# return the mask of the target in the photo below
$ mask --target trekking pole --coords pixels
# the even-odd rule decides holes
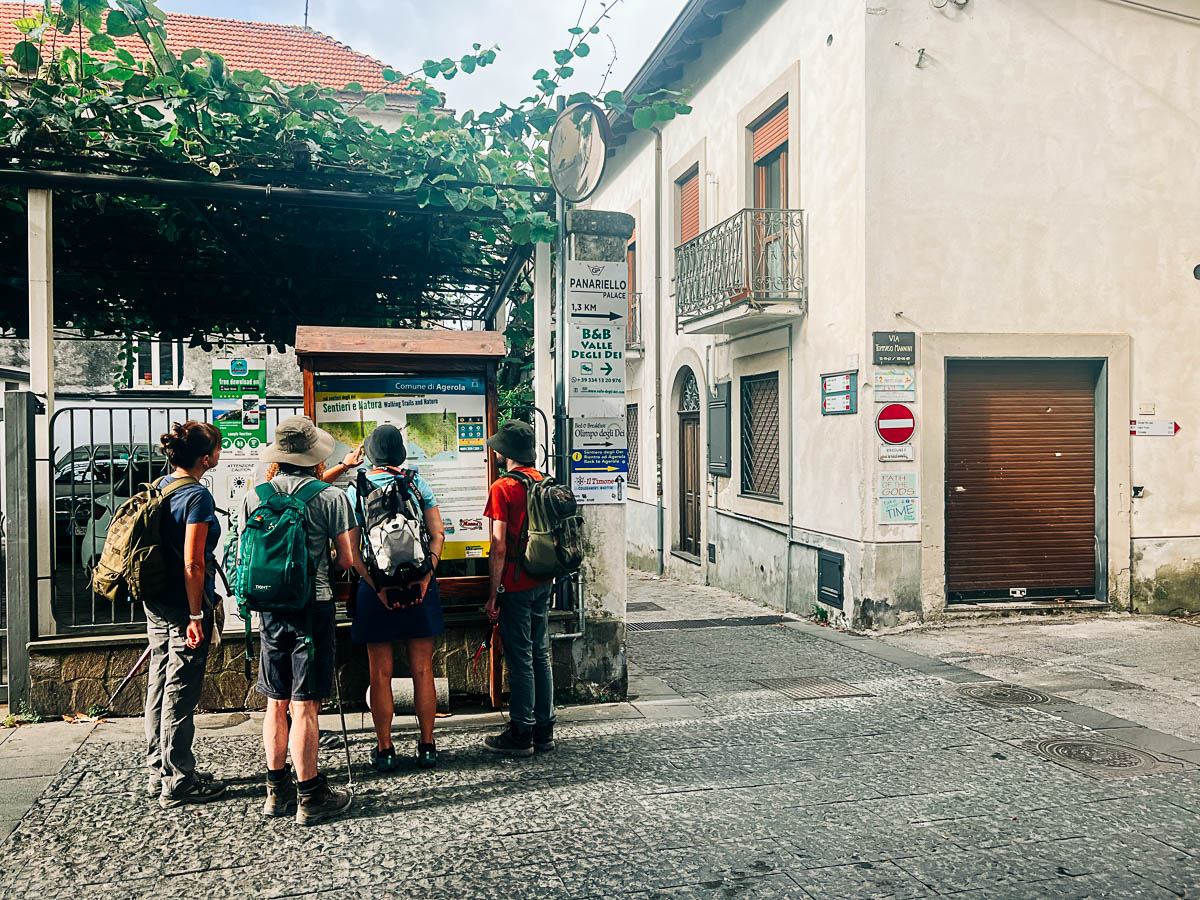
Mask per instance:
[[[147,660],[151,652],[151,646],[147,647],[133,667],[120,683],[110,698],[107,705],[107,709],[111,712],[118,697]]]
[[[335,660],[334,683],[335,696],[338,707],[346,759],[348,787],[353,794],[355,785],[353,779],[348,735],[340,690],[340,674],[336,666],[336,633],[335,635]]]

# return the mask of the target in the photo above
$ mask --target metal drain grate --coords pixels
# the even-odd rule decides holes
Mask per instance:
[[[865,697],[873,695],[851,684],[823,676],[807,676],[776,679],[754,679],[755,683],[782,694],[791,699],[799,701],[851,697]]]
[[[1101,740],[1077,738],[1053,738],[1030,743],[1026,745],[1040,756],[1091,776],[1101,778],[1119,778],[1168,773],[1181,771],[1184,767],[1182,762],[1161,759],[1148,752],[1121,744]]]
[[[633,612],[665,611],[665,608],[653,602],[632,602],[627,604],[627,612]]]
[[[633,632],[697,629],[707,628],[757,626],[778,624],[787,620],[781,616],[759,616],[738,618],[679,620],[669,621],[633,622],[627,623],[627,630]]]
[[[1043,692],[1017,685],[997,682],[959,684],[953,691],[959,696],[989,706],[998,708],[1021,707],[1030,707],[1051,704],[1055,699]]]

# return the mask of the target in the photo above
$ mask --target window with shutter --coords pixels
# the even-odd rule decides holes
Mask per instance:
[[[743,378],[741,382],[741,471],[742,493],[774,499],[779,499],[780,472],[779,405],[778,372],[766,375]]]
[[[626,434],[627,440],[628,483],[632,488],[640,485],[640,457],[638,404],[628,404],[626,422],[627,428]]]
[[[788,107],[786,102],[772,112],[768,114],[756,125],[752,127],[753,155],[753,162],[758,162],[778,149],[787,142],[788,134]]]
[[[699,196],[699,181],[698,168],[694,170],[678,182],[680,205],[679,239],[681,244],[688,242],[700,234]]]

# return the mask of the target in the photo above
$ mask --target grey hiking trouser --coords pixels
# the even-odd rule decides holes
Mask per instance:
[[[505,659],[509,669],[510,702],[510,719],[521,732],[553,724],[555,719],[554,694],[548,631],[548,614],[553,586],[548,583],[526,591],[501,593],[499,600],[500,611],[499,626]]]
[[[186,624],[175,625],[146,610],[147,628],[151,651],[149,662],[145,716],[146,762],[151,771],[161,774],[164,795],[175,792],[193,779],[195,764],[192,748],[195,731],[194,712],[200,697],[213,627],[212,611],[206,610],[204,622],[205,639],[196,650],[188,648],[186,642]]]

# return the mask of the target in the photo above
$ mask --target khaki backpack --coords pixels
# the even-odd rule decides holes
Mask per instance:
[[[122,504],[111,518],[101,556],[92,573],[92,591],[112,602],[143,602],[164,592],[167,584],[169,548],[163,546],[161,528],[163,504],[172,493],[187,486],[199,484],[197,480],[189,476],[177,479],[165,487],[160,487],[165,477],[144,485],[143,489]]]
[[[571,574],[578,570],[584,558],[582,535],[582,518],[579,514],[577,501],[568,487],[558,484],[552,477],[546,476],[536,481],[527,474],[519,471],[508,471],[500,476],[515,479],[526,488],[527,514],[516,558],[520,569],[533,577],[549,579]]]

